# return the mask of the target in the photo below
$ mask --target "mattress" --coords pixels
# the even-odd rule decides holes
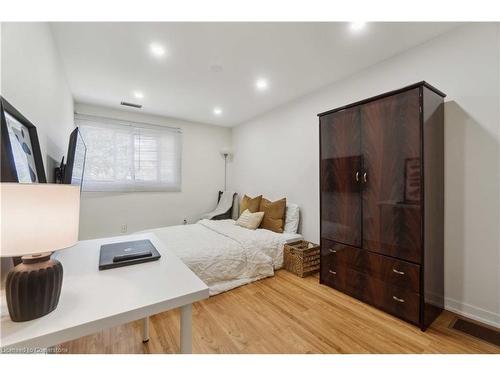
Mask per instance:
[[[173,251],[209,288],[211,296],[257,280],[274,275],[274,271],[282,267],[283,263],[283,248],[285,243],[292,242],[302,238],[300,234],[278,233],[263,229],[251,230],[235,225],[235,220],[223,220],[217,221],[204,219],[195,224],[164,227],[142,231],[154,233],[169,251]]]

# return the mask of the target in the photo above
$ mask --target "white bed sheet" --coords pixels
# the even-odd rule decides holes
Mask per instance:
[[[281,268],[283,264],[283,244],[303,238],[300,234],[284,233],[279,234],[265,229],[250,230],[236,225],[234,220],[224,220],[216,221],[204,219],[195,224],[165,227],[148,230],[142,232],[152,232],[159,238],[168,249],[172,251],[201,279],[206,283],[210,291],[211,296],[257,280],[274,275],[274,270]]]

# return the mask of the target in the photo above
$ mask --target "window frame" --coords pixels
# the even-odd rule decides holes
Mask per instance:
[[[135,121],[124,120],[98,116],[75,113],[75,125],[78,126],[87,146],[87,157],[83,180],[82,192],[180,192],[182,188],[182,129],[180,128]],[[113,161],[111,165],[114,175],[112,180],[90,178],[89,173],[92,164],[91,160],[94,144],[84,137],[88,128],[107,130],[111,131],[114,139],[120,132],[129,137],[128,161],[123,164],[131,175],[131,179],[120,179],[116,177],[116,171],[120,166],[116,159],[117,153],[115,141],[110,148],[113,152]],[[136,163],[142,159],[136,157],[136,136],[141,136],[142,131],[145,137],[152,137],[156,142],[156,162],[157,176],[155,180],[142,180],[137,177]],[[170,136],[173,148],[169,151],[172,155],[171,159],[166,158],[161,143],[167,141]],[[162,180],[161,174],[165,172],[165,163],[172,164],[173,171],[171,178]]]

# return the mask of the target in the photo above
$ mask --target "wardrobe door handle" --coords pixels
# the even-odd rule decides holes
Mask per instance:
[[[329,270],[329,273],[335,275],[337,274],[335,271]]]
[[[357,171],[355,175],[355,178],[356,182],[359,182],[359,171]]]
[[[337,250],[331,249],[329,249],[329,252],[332,253],[337,253]]]
[[[393,268],[393,272],[398,274],[400,275],[404,275],[405,273],[405,272],[397,270],[398,269]]]
[[[403,303],[406,301],[403,299],[399,298],[395,296],[393,296],[393,300],[397,301],[398,302]]]
[[[364,172],[363,175],[363,182],[366,183],[367,181],[367,172]]]

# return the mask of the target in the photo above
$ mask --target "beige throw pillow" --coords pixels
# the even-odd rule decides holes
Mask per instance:
[[[254,230],[258,228],[264,216],[264,212],[259,212],[251,213],[247,208],[240,216],[236,222],[236,224],[240,226],[245,228]]]
[[[251,198],[245,194],[241,201],[240,206],[240,216],[247,208],[251,213],[258,212],[259,210],[259,206],[262,198],[262,194],[254,198]]]

